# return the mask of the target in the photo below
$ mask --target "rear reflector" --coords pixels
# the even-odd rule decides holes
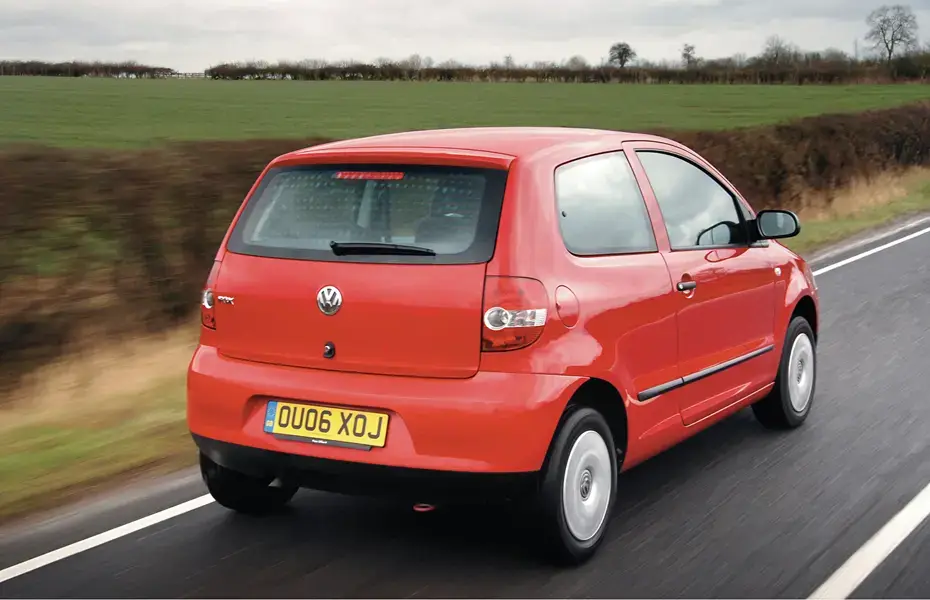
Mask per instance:
[[[405,175],[403,172],[377,172],[355,171],[339,171],[334,174],[334,179],[357,180],[402,180]]]
[[[487,352],[509,351],[527,347],[540,338],[548,318],[548,300],[545,288],[541,282],[534,279],[518,277],[500,277],[486,276],[482,323],[482,351]]]

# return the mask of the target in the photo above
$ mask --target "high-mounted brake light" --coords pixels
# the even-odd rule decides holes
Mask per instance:
[[[206,281],[201,297],[201,321],[203,326],[209,329],[216,329],[215,304],[215,294],[213,288],[215,284],[221,263],[219,261],[215,261]]]
[[[334,174],[334,179],[365,180],[402,180],[406,175],[402,172],[382,172],[360,171],[340,171]]]
[[[547,322],[548,314],[548,300],[545,288],[541,282],[531,278],[488,276],[485,281],[485,289],[483,305],[482,351],[487,352],[509,351],[527,347],[539,339]]]

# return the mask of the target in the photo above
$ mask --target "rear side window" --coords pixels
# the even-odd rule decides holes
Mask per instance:
[[[657,250],[655,237],[642,194],[629,163],[622,151],[577,160],[558,167],[555,176],[555,187],[560,229],[567,250],[576,255],[595,255],[649,252]]]
[[[493,255],[507,175],[503,170],[432,166],[364,165],[317,165],[271,169],[263,178],[233,230],[229,244],[229,251],[259,256],[327,261],[447,264],[486,263]],[[394,252],[385,246],[392,244],[417,247],[435,254],[429,256]],[[354,246],[351,252],[334,252],[332,242],[342,246]]]

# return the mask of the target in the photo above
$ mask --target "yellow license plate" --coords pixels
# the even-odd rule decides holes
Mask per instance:
[[[385,446],[389,418],[387,414],[324,406],[278,401],[272,401],[267,404],[264,426],[264,431],[277,437],[292,439],[314,443],[363,449]]]

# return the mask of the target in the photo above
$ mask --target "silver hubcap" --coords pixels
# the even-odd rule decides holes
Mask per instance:
[[[796,412],[801,413],[806,409],[810,401],[815,375],[815,357],[812,342],[806,334],[800,334],[794,340],[789,358],[788,379],[787,383],[789,392],[789,396],[792,407]]]
[[[574,537],[580,541],[587,541],[593,538],[601,528],[606,518],[612,484],[610,456],[607,444],[597,432],[589,430],[577,438],[569,454],[562,485],[563,510],[567,526]]]

